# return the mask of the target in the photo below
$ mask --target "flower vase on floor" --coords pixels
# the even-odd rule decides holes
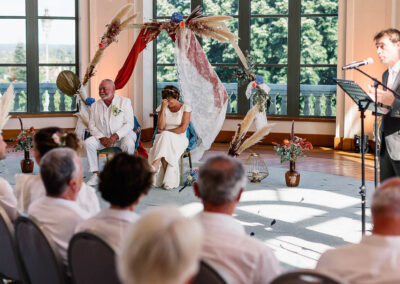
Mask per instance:
[[[29,151],[24,151],[24,158],[25,159],[21,160],[21,171],[24,173],[32,173],[33,171],[34,166],[34,162],[31,158],[30,160],[30,155]]]
[[[286,172],[285,176],[286,184],[289,187],[296,187],[299,185],[300,177],[300,173],[295,170],[295,163],[294,161],[290,161],[290,170]]]

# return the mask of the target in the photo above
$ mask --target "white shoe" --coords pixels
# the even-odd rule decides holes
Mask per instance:
[[[97,186],[98,184],[98,175],[94,173],[89,179],[86,183],[87,185],[92,186]]]

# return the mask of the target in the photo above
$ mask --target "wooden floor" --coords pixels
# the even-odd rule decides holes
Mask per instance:
[[[347,151],[340,151],[329,148],[321,147],[317,147],[307,153],[307,157],[303,158],[296,162],[296,169],[300,170],[320,172],[357,178],[361,178],[361,154]],[[287,162],[281,164],[279,158],[275,153],[273,146],[267,145],[255,145],[249,150],[242,153],[239,157],[242,161],[246,160],[252,152],[260,154],[269,167],[274,167],[289,168],[289,163]],[[371,154],[366,154],[365,165],[365,176],[366,180],[374,181],[374,156]],[[228,152],[229,143],[214,143],[209,151],[206,152],[203,159],[208,156],[218,154],[224,154]],[[21,152],[17,153],[11,152],[11,147],[8,153],[9,156],[24,156]],[[144,145],[148,150],[151,146],[150,142],[145,142]]]
[[[334,150],[331,148],[317,147],[307,153],[307,157],[300,159],[296,164],[296,170],[302,170],[320,172],[357,178],[361,178],[361,154],[352,152]],[[272,145],[255,145],[249,150],[242,153],[239,157],[242,161],[246,160],[252,152],[260,154],[266,162],[268,166],[274,167],[289,168],[289,163],[287,162],[281,164],[280,161],[279,156],[276,155]],[[366,180],[374,181],[374,156],[371,154],[366,154],[365,161],[365,176]],[[209,151],[207,151],[204,157],[217,154],[224,154],[228,152],[229,145],[226,143],[214,143]],[[145,143],[146,148],[150,147],[150,144]]]

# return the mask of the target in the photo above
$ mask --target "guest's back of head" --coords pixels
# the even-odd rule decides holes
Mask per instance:
[[[118,264],[120,275],[125,284],[137,283],[146,284],[156,284],[160,283],[167,284],[180,284],[187,283],[197,273],[202,241],[202,231],[201,227],[196,220],[183,217],[179,211],[173,207],[159,207],[151,210],[144,214],[133,226],[131,231],[125,240],[122,251]]]
[[[241,190],[245,187],[246,181],[245,171],[243,165],[239,160],[223,155],[217,155],[206,160],[206,162],[199,168],[199,175],[197,183],[200,196],[203,201],[214,205],[222,205],[222,204],[234,202]]]
[[[63,196],[69,186],[72,179],[76,180],[77,184],[74,185],[77,189],[79,191],[83,177],[81,161],[74,150],[67,148],[57,148],[46,153],[43,157],[41,161],[40,174],[46,190],[47,195],[55,197]]]
[[[382,235],[400,235],[400,177],[395,177],[385,180],[374,193],[371,205],[371,210],[374,227],[373,232]]]
[[[114,205],[121,207],[126,207],[136,203],[143,194],[147,194],[151,187],[153,182],[153,174],[146,159],[136,155],[130,155],[126,153],[119,153],[109,162],[105,166],[100,175],[99,190],[101,194],[102,198]]]
[[[42,157],[49,151],[56,148],[63,147],[71,148],[75,151],[79,152],[82,148],[80,140],[77,137],[75,133],[68,133],[57,127],[46,127],[48,128],[43,128],[36,132],[34,136],[34,145],[35,155],[38,155],[38,159]]]

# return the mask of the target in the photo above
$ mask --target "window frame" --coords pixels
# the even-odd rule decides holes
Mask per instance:
[[[38,16],[38,0],[25,0],[25,16],[0,16],[0,19],[24,19],[26,24],[25,33],[26,31],[26,44],[25,48],[26,52],[26,60],[25,64],[16,64],[0,63],[0,67],[26,67],[26,79],[27,99],[26,112],[12,112],[13,115],[21,114],[22,115],[40,115],[73,113],[77,111],[52,111],[44,112],[40,110],[40,94],[39,67],[56,66],[75,67],[75,73],[80,75],[80,17],[79,0],[74,0],[75,4],[75,16]],[[39,63],[39,19],[60,20],[75,20],[75,63]]]
[[[271,14],[265,15],[251,14],[251,0],[238,0],[238,15],[233,17],[238,19],[238,24],[239,28],[238,33],[239,38],[238,45],[242,51],[251,50],[250,41],[251,43],[251,31],[250,29],[251,19],[258,18],[288,18],[288,46],[292,47],[288,49],[287,60],[287,64],[255,64],[255,67],[265,67],[269,68],[274,67],[283,68],[287,68],[287,109],[285,115],[268,115],[272,117],[277,117],[307,119],[335,119],[335,117],[329,116],[316,116],[310,115],[308,116],[300,115],[300,76],[301,68],[308,67],[316,68],[327,67],[333,67],[337,68],[337,64],[301,64],[301,22],[302,18],[311,17],[338,17],[338,13],[327,14],[325,13],[301,14],[301,0],[288,0],[288,14]],[[157,43],[153,43],[153,110],[157,109],[157,66],[174,66],[174,64],[169,63],[157,63]],[[250,107],[250,101],[243,95],[237,95],[237,113],[233,114],[226,114],[232,117],[240,117],[246,114]],[[160,20],[168,20],[168,16],[157,17],[157,0],[153,0],[153,19]],[[247,84],[242,79],[238,79],[238,94],[245,94]],[[226,64],[222,63],[216,64],[211,64],[212,66],[223,67],[243,66],[239,59],[237,64]],[[191,0],[191,10],[195,7],[202,4],[203,0]]]

